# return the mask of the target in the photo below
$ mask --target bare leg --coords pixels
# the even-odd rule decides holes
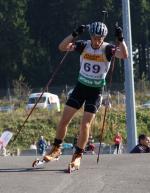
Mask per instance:
[[[72,119],[74,115],[78,110],[69,106],[66,106],[64,109],[63,114],[59,123],[58,128],[57,126],[56,138],[59,139],[63,140],[65,137],[67,130],[68,125]]]
[[[90,129],[91,124],[95,116],[95,114],[87,112],[84,112],[83,118],[81,124],[80,129],[80,133],[77,145],[79,148],[84,149],[88,141]]]

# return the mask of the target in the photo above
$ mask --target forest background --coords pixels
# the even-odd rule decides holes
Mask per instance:
[[[121,0],[114,1],[110,0],[105,1],[94,0],[96,1],[88,0],[35,0],[0,0],[0,100],[0,104],[13,102],[18,107],[16,111],[12,113],[0,113],[0,130],[9,127],[13,128],[13,133],[17,132],[25,117],[27,115],[24,107],[29,93],[36,91],[41,91],[50,78],[62,58],[64,54],[58,50],[58,45],[63,38],[72,32],[74,28],[81,24],[87,24],[96,21],[103,21],[103,10],[108,11],[108,17],[105,18],[105,22],[108,27],[109,32],[106,41],[115,43],[114,30],[115,23],[118,22],[122,27],[122,9]],[[136,102],[137,106],[149,99],[150,79],[150,0],[130,0],[131,14],[132,40],[133,51],[134,71],[134,76],[136,96]],[[108,113],[106,129],[104,140],[109,143],[113,143],[113,136],[117,130],[121,130],[126,143],[126,124],[125,107],[124,103],[118,103],[118,95],[120,98],[125,96],[124,89],[124,66],[122,60],[115,60],[115,70],[114,70],[111,90],[113,97],[113,109]],[[57,112],[42,111],[34,113],[16,141],[16,146],[26,147],[31,143],[32,139],[37,140],[41,134],[45,134],[46,138],[51,140],[54,136],[57,123],[60,116]],[[54,92],[60,96],[62,105],[62,110],[65,101],[62,95],[68,91],[76,82],[79,68],[79,55],[70,53],[50,86],[47,91]],[[137,121],[138,133],[144,132],[150,134],[150,119],[149,110],[145,109],[137,108]],[[66,140],[71,142],[71,139],[76,134],[79,127],[80,112],[72,123]],[[99,113],[94,123],[93,128],[94,137],[98,139],[103,113]],[[83,40],[89,38],[89,33],[84,33],[81,37]],[[108,83],[110,77],[108,73]]]
[[[44,86],[51,76],[57,65],[60,61],[64,53],[61,53],[58,49],[58,45],[62,39],[72,32],[74,28],[81,24],[87,24],[96,21],[103,21],[103,10],[107,10],[109,16],[105,18],[105,22],[108,27],[109,33],[105,41],[111,42],[115,42],[114,32],[114,28],[117,21],[121,27],[122,25],[122,9],[121,0],[112,1],[114,0],[101,1],[97,0],[94,1],[90,0],[40,0],[0,0],[0,89],[14,88],[13,82],[21,78],[32,88],[40,88]],[[132,40],[133,46],[134,68],[135,82],[138,82],[144,74],[146,80],[150,80],[150,0],[130,0],[131,14]],[[66,59],[64,64],[53,82],[51,86],[74,85],[78,74],[79,64],[79,56],[71,53]],[[113,77],[113,83],[124,83],[124,67],[121,61],[116,61],[115,70]],[[89,38],[89,34],[85,33],[81,38]],[[120,89],[124,89],[122,85]]]

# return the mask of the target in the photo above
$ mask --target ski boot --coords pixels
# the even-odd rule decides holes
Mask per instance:
[[[32,167],[35,168],[41,168],[45,165],[44,164],[50,161],[54,161],[59,159],[59,158],[62,153],[61,152],[61,148],[56,146],[53,146],[50,152],[51,153],[49,153],[42,158],[44,159],[40,160],[38,159],[33,162]]]
[[[69,164],[68,169],[68,173],[70,173],[76,170],[79,170],[80,166],[80,162],[82,158],[82,153],[74,153],[71,161]]]

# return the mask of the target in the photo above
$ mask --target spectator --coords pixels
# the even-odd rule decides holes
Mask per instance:
[[[37,146],[35,141],[34,140],[30,146],[30,149],[37,150]]]
[[[46,147],[49,151],[51,147],[51,144],[49,140],[47,143],[47,147]]]
[[[117,153],[115,154],[119,154],[119,150],[120,150],[122,142],[122,137],[120,133],[118,131],[114,138],[115,147],[114,152],[114,154]]]
[[[132,149],[130,153],[150,153],[150,142],[149,137],[144,134],[140,134],[142,135],[139,135],[138,141],[138,145],[137,145]]]
[[[88,139],[89,143],[94,143],[94,139],[92,135],[90,133],[89,140]]]
[[[39,152],[41,155],[45,155],[46,151],[47,144],[46,141],[42,135],[38,143],[38,148]]]

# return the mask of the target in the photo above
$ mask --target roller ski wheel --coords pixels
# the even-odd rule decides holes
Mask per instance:
[[[79,166],[75,165],[74,163],[70,163],[68,167],[68,173],[71,173],[77,170],[79,170]]]
[[[74,153],[74,154],[70,163],[68,167],[68,173],[72,173],[74,171],[79,170],[80,164],[80,162],[82,158],[82,153],[78,154],[80,153],[76,154],[78,153]]]
[[[46,161],[44,160],[39,160],[38,158],[32,163],[32,167],[36,169],[40,168],[38,169],[43,168],[44,168]]]

